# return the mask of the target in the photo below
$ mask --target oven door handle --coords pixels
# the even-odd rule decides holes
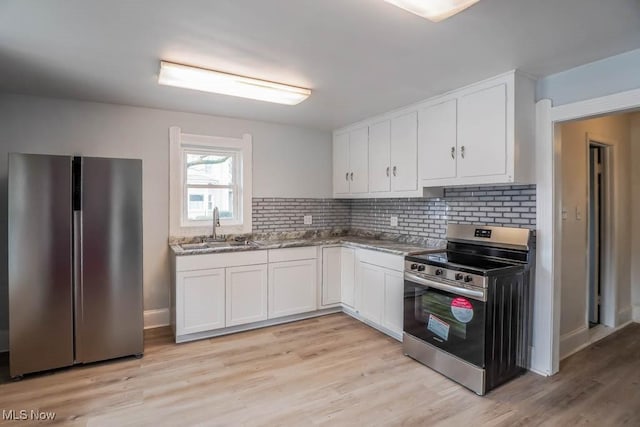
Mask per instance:
[[[484,302],[487,300],[485,291],[475,290],[455,286],[444,283],[437,282],[427,279],[421,277],[411,273],[405,272],[404,276],[406,281],[407,280],[422,286],[429,287],[464,296]]]

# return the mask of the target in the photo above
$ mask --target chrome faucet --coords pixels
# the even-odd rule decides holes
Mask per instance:
[[[215,240],[217,239],[217,232],[216,234],[217,227],[220,227],[219,210],[217,206],[215,206],[213,211],[212,232],[212,239]]]

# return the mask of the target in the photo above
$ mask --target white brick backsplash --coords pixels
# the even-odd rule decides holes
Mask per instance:
[[[355,229],[373,232],[397,234],[407,234],[428,238],[445,238],[447,223],[466,223],[520,227],[536,229],[536,185],[446,188],[443,198],[355,199],[257,198],[253,198],[253,224],[254,232],[269,231],[297,231],[343,229]],[[303,220],[304,215],[313,215],[313,225],[304,225]],[[390,227],[390,216],[398,217],[398,227]]]

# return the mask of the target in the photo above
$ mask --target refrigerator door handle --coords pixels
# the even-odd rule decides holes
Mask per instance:
[[[82,362],[78,354],[78,349],[81,348],[79,341],[81,336],[79,329],[81,328],[83,315],[83,298],[82,263],[82,211],[73,211],[73,218],[73,287],[75,307],[74,314],[74,334],[75,338],[74,345],[74,363]]]

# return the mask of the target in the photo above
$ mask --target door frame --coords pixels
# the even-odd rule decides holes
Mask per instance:
[[[561,122],[583,119],[640,108],[640,88],[620,93],[553,107],[550,99],[542,99],[536,103],[536,171],[537,197],[536,278],[534,305],[534,320],[531,370],[544,375],[553,375],[559,371],[560,351],[560,330],[561,268],[562,218],[561,141],[559,127]]]

